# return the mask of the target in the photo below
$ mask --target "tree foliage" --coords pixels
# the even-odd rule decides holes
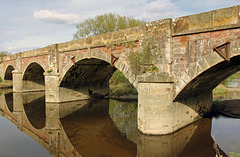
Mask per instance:
[[[124,16],[119,15],[117,14],[107,13],[105,14],[96,16],[95,18],[89,18],[87,19],[83,22],[76,25],[77,31],[74,35],[74,39],[78,39],[90,36],[102,34],[119,30],[132,27],[137,26],[143,23],[144,23],[144,21],[133,19],[135,18]]]
[[[10,52],[4,51],[0,51],[0,57],[6,56],[12,54]]]

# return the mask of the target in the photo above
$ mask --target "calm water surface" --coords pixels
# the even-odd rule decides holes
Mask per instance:
[[[81,101],[57,104],[45,103],[44,93],[31,93],[19,94],[6,92],[0,96],[0,133],[0,156],[77,156],[92,157],[96,156],[103,157],[113,156],[126,157],[138,156],[140,157],[157,156],[161,157],[174,156],[192,157],[193,156],[215,156],[215,151],[213,144],[215,140],[219,146],[221,154],[225,156],[232,152],[240,153],[240,120],[221,116],[210,118],[204,118],[193,124],[188,126],[173,134],[162,136],[149,136],[143,135],[137,132],[137,102],[133,101],[127,102],[112,100],[101,100]]]

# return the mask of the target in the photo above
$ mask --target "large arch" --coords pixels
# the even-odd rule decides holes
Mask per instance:
[[[240,41],[236,41],[238,42],[232,42],[230,46],[230,60],[228,61],[219,56],[215,51],[214,53],[214,51],[203,58],[197,62],[192,66],[185,71],[181,76],[176,77],[176,81],[175,79],[176,85],[176,94],[174,99],[175,101],[182,100],[188,97],[196,95],[203,93],[208,93],[210,92],[218,85],[224,80],[228,77],[237,72],[240,71],[240,51],[239,49],[240,45]]]
[[[85,59],[78,61],[75,65],[71,67],[65,75],[62,81],[60,86],[75,88],[78,88],[83,86],[94,87],[108,87],[108,81],[112,75],[116,70],[116,68],[105,61],[93,58],[89,58],[91,59]]]
[[[108,54],[104,52],[99,51],[94,53],[88,52],[82,53],[75,56],[74,57],[75,61],[75,65],[73,62],[70,62],[63,67],[60,78],[60,85],[58,86],[63,86],[64,83],[62,82],[66,82],[66,76],[69,76],[72,70],[76,70],[77,66],[82,64],[82,66],[83,66],[89,63],[89,65],[94,65],[94,62],[99,65],[103,65],[105,70],[100,70],[101,68],[99,69],[98,73],[103,72],[102,74],[104,74],[105,81],[101,80],[101,81],[105,82],[102,84],[106,84],[106,83],[110,78],[114,72],[117,69],[123,73],[124,75],[135,88],[137,89],[137,83],[136,76],[131,70],[129,64],[128,64],[120,58],[114,62],[113,66],[112,63],[112,61],[113,59],[111,54]],[[107,68],[107,72],[106,70]]]

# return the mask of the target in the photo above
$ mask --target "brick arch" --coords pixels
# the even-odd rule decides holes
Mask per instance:
[[[34,59],[30,60],[27,64],[24,65],[26,65],[23,69],[23,76],[29,66],[33,63],[36,63],[42,67],[45,72],[46,70],[47,65],[42,62],[42,61]]]
[[[124,74],[124,76],[128,79],[130,83],[132,83],[135,88],[137,89],[137,83],[136,76],[131,70],[129,64],[125,63],[127,62],[123,60],[125,59],[119,58],[114,64],[113,66]],[[111,55],[103,52],[98,51],[100,52],[92,54],[91,53],[91,52],[82,53],[75,56],[75,61],[76,63],[82,60],[87,59],[98,59],[106,62],[110,64],[111,64]],[[70,69],[73,65],[72,61],[71,63],[70,61],[63,69],[60,78],[59,84],[60,82],[59,87],[63,79],[66,74]]]
[[[175,88],[176,94],[174,98],[175,101],[183,99],[191,95],[197,94],[197,92],[201,91],[212,90],[225,79],[235,73],[239,71],[240,71],[240,41],[235,41],[230,44],[230,52],[229,56],[230,60],[229,62],[224,59],[217,54],[217,53],[213,51],[201,59],[190,67],[184,72],[183,71],[182,75],[176,77],[175,82],[176,83]]]
[[[5,79],[10,80],[12,80],[12,71],[16,69],[12,64],[8,64],[6,67],[3,78],[5,81]],[[10,69],[9,70],[9,68],[10,68]],[[7,75],[8,75],[8,76],[7,77]]]

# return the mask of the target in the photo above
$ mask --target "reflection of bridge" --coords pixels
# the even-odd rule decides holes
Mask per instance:
[[[98,156],[104,151],[106,155],[125,156],[129,155],[142,157],[149,156],[193,156],[198,154],[198,156],[215,155],[215,151],[213,147],[213,141],[211,137],[211,120],[207,119],[189,126],[173,134],[162,136],[147,136],[139,134],[132,140],[137,143],[137,151],[136,149],[136,145],[123,138],[118,130],[114,126],[108,115],[110,115],[120,131],[124,129],[128,131],[129,136],[137,134],[136,130],[131,130],[133,126],[127,126],[131,128],[126,128],[126,125],[131,125],[135,126],[136,116],[132,115],[134,117],[129,119],[129,106],[122,102],[111,102],[109,107],[106,99],[102,104],[100,100],[96,102],[91,107],[87,101],[81,101],[65,103],[45,103],[41,93],[29,94],[13,93],[12,97],[10,93],[1,95],[0,113],[16,125],[19,129],[27,134],[43,146],[54,156]],[[33,121],[36,117],[30,113],[36,110],[39,112],[44,112],[38,121],[43,121],[44,125],[40,128],[35,128],[39,126],[37,121]],[[127,118],[126,124],[119,118]],[[91,112],[84,112],[84,108],[88,111],[90,106],[91,108]],[[75,111],[80,111],[80,115],[74,116],[77,112]],[[103,113],[104,111],[108,111],[108,106],[109,108],[109,112]],[[132,147],[134,151],[128,149]],[[220,154],[224,154],[222,150]],[[46,109],[42,110],[43,109],[46,105]],[[132,113],[135,114],[134,109]],[[127,133],[123,131],[122,134]],[[117,151],[121,153],[116,154]]]
[[[223,80],[234,73],[240,70],[240,52],[239,45],[240,29],[239,6],[232,7],[189,16],[172,19],[166,19],[148,23],[143,26],[128,29],[101,35],[64,43],[52,45],[38,49],[20,53],[2,58],[0,66],[0,76],[6,80],[13,79],[13,91],[18,92],[38,90],[45,90],[46,96],[46,102],[60,102],[66,92],[62,93],[59,87],[65,87],[78,89],[85,87],[99,87],[104,90],[108,85],[108,80],[116,69],[120,70],[138,90],[139,97],[138,106],[138,127],[140,131],[146,134],[166,134],[171,133],[197,120],[205,114],[211,111],[212,101],[212,90]],[[136,75],[129,65],[128,54],[140,51],[144,51],[146,41],[150,41],[152,45],[150,52],[155,58],[152,63],[159,69],[159,72]],[[83,93],[79,95],[79,99],[85,99],[89,96]]]

